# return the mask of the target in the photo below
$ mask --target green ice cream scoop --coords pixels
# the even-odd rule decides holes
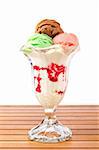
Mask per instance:
[[[23,52],[27,54],[31,53],[32,52],[32,48],[30,47],[41,48],[46,48],[52,45],[53,43],[53,41],[51,37],[45,34],[42,34],[36,33],[34,34],[30,37],[29,38],[27,42],[22,49]]]
[[[53,42],[52,38],[45,34],[41,34],[37,33],[33,35],[28,39],[27,44],[38,48],[44,48],[52,45],[53,43]]]

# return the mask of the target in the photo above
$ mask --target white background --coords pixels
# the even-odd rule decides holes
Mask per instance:
[[[74,56],[71,62],[69,76],[69,81],[67,91],[63,100],[61,104],[99,104],[99,62],[98,35],[97,33],[99,24],[97,26],[98,20],[98,5],[96,0],[0,0],[0,104],[38,104],[38,103],[33,93],[33,87],[31,81],[31,69],[29,63],[23,54],[19,51],[21,46],[24,44],[27,39],[34,31],[34,27],[38,21],[44,18],[48,18],[57,19],[61,24],[65,32],[70,32],[74,33],[78,36],[81,50]]]

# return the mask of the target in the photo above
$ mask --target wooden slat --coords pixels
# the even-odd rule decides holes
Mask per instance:
[[[87,105],[63,106],[59,106],[56,112],[57,118],[65,125],[63,126],[67,126],[71,128],[73,133],[73,136],[70,141],[62,142],[63,143],[48,144],[50,143],[45,144],[36,142],[30,141],[27,136],[28,130],[39,123],[44,117],[44,111],[42,107],[40,106],[23,106],[25,105],[18,106],[12,105],[14,106],[8,106],[2,105],[4,106],[0,106],[0,150],[28,150],[32,149],[39,150],[41,149],[48,150],[52,149],[57,150],[62,149],[67,150],[65,149],[72,150],[89,150],[87,149],[94,150],[99,149],[99,106],[97,105]]]
[[[25,129],[26,130],[19,129],[15,130],[17,129],[10,129],[12,130],[6,129],[7,130],[3,129],[1,131],[0,129],[0,134],[3,135],[23,135],[28,133],[28,128],[27,130]],[[86,130],[82,129],[84,130],[73,129],[72,131],[74,135],[99,135],[99,131],[95,130],[91,130],[93,129],[89,130],[85,129]]]
[[[66,142],[50,144],[50,148],[58,148],[62,149],[60,148],[65,147],[67,148],[65,149],[70,148],[68,149],[73,148],[79,148],[77,147],[82,148],[86,148],[84,147],[91,148],[99,148],[99,142],[97,141],[66,141]],[[43,148],[45,145],[47,150],[47,147],[49,147],[49,144],[46,143],[46,145],[43,143],[34,142],[30,141],[9,141],[11,142],[7,141],[0,141],[0,147],[3,148],[1,147],[6,148],[15,148],[13,147],[22,148],[31,148],[29,147],[37,149],[35,148]]]
[[[17,129],[15,130],[19,129],[23,129],[22,130],[26,129],[30,129],[35,126],[31,125],[23,125],[25,126],[21,125],[0,125],[0,129],[6,129],[4,130],[9,129]],[[82,129],[88,129],[86,130],[90,129],[88,130],[93,129],[95,129],[93,130],[99,129],[99,126],[97,125],[71,125],[67,124],[67,126],[68,126],[72,129],[79,129],[77,130]]]
[[[15,112],[18,113],[22,113],[20,112],[25,113],[31,113],[32,112],[34,113],[37,112],[35,113],[39,112],[37,113],[42,112],[43,114],[44,110],[45,109],[40,108],[36,109],[26,109],[25,111],[25,108],[21,109],[15,109],[9,108],[11,109],[0,109],[0,113],[7,113],[5,112],[10,113],[10,112],[15,113]],[[56,113],[64,113],[62,112],[69,113],[73,113],[71,112],[79,113],[77,112],[82,113],[80,112],[87,113],[99,113],[99,109],[72,109],[74,110],[61,108],[60,109],[56,109]]]
[[[86,110],[92,110],[90,111],[97,110],[99,113],[99,106],[95,105],[96,106],[92,105],[91,106],[81,105],[68,106],[67,104],[67,106],[65,105],[61,106],[61,104],[58,108],[57,106],[57,110],[72,110],[70,111],[74,110],[78,110],[79,111],[84,110],[88,111]],[[12,106],[9,105],[7,106],[0,106],[0,110],[12,110],[10,109],[15,110],[25,110],[23,109],[28,110],[39,110],[37,111],[42,110],[44,109],[40,106],[39,105],[35,106],[32,105],[28,106],[24,105],[22,106],[18,105],[20,106],[14,105],[16,106],[10,105]]]
[[[35,125],[39,123],[40,123],[41,119],[37,120],[33,121],[35,120],[28,121],[30,120],[20,120],[18,121],[14,120],[8,121],[10,120],[4,120],[0,121],[0,125],[15,125],[19,124],[24,125]],[[76,124],[81,125],[95,125],[99,122],[95,120],[94,121],[92,120],[88,120],[84,121],[80,120],[81,121],[77,120],[72,120],[64,121],[66,120],[61,120],[61,123],[67,125],[67,124],[71,125],[69,124],[73,125],[71,124],[76,125]]]
[[[29,147],[30,148],[24,148],[24,150],[40,150],[44,149],[42,150],[49,150],[53,149],[54,150],[60,150],[60,148],[51,148],[47,147],[47,149],[45,147],[45,146],[42,148],[35,148],[37,149],[33,148]],[[2,148],[4,149],[0,149],[1,150],[23,150],[22,148],[17,148],[19,149],[15,148],[7,149],[9,148],[5,149],[7,148]],[[64,150],[68,149],[69,150],[76,150],[76,148],[66,148],[62,147],[61,149]],[[81,148],[77,148],[77,150],[88,150],[88,148]],[[96,148],[89,148],[91,150],[96,150]]]
[[[98,113],[94,112],[89,112],[91,113],[87,112],[89,113],[83,112],[78,112],[80,113],[77,112],[73,113],[75,112],[70,112],[64,113],[66,112],[62,112],[60,113],[56,113],[57,116],[65,117],[69,116],[67,117],[76,116],[80,117],[78,116],[82,117],[80,116],[87,117],[85,116],[90,117],[95,117],[93,116],[97,117],[96,116],[98,117]],[[42,116],[42,114],[38,112],[37,113],[35,112],[36,113],[31,112],[27,113],[26,111],[26,113],[20,112],[2,112],[1,114],[0,112],[0,117],[4,117],[7,116],[5,117],[12,116],[18,116],[16,117],[21,116],[29,116],[38,117]],[[44,116],[44,113],[43,114]]]
[[[16,107],[24,107],[22,106],[29,107],[33,107],[33,106],[37,107],[41,107],[40,103],[39,105],[15,105],[11,104],[13,105],[0,105],[0,107],[13,107],[11,106]],[[98,105],[80,105],[74,104],[76,105],[68,105],[66,106],[73,107],[77,107],[75,106],[79,107],[77,106],[81,107],[79,106],[84,107],[99,107]],[[65,107],[65,105],[60,104],[59,107]]]
[[[17,120],[17,121],[21,120],[25,121],[23,120],[33,120],[31,121],[35,120],[33,121],[38,120],[43,120],[41,119],[45,117],[44,116],[43,114],[42,117],[32,116],[25,117],[25,116],[20,117],[22,116],[16,117],[18,116],[11,117],[13,116],[5,117],[7,116],[3,117],[0,117],[0,121],[3,120],[11,120],[9,121],[13,120]],[[78,121],[76,120],[82,121],[91,120],[95,121],[99,120],[99,117],[93,117],[89,116],[91,117],[85,116],[87,117],[83,116],[85,117],[76,116],[72,117],[73,116],[69,117],[70,116],[64,117],[58,116],[56,117],[60,120],[65,120],[66,121],[70,120],[74,120]]]
[[[29,147],[30,148],[25,148],[23,149],[25,150],[43,150],[41,149],[46,150],[45,146],[44,148],[35,148],[37,149],[33,148]],[[68,149],[69,150],[76,150],[76,148],[69,148],[71,149],[62,147],[61,149],[64,150]],[[60,150],[60,148],[55,149],[57,148],[51,148],[47,147],[47,150],[52,150],[50,149],[56,150]],[[88,150],[88,148],[81,148],[77,148],[77,150]],[[11,148],[10,150],[24,150],[22,149],[18,148],[19,149],[15,148]],[[91,150],[96,150],[96,148],[89,148]],[[1,149],[0,150],[8,150],[8,147],[7,149],[5,148]]]
[[[21,141],[19,140],[24,141],[28,141],[29,140],[27,136],[28,135],[9,135],[11,136],[7,135],[0,135],[0,141]],[[73,135],[72,140],[73,141],[98,141],[99,139],[99,135]]]

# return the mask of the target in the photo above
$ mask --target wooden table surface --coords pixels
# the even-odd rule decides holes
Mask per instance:
[[[99,106],[91,106],[87,105],[79,106],[58,106],[56,114],[58,119],[65,125],[66,125],[72,129],[73,133],[72,140],[59,143],[51,144],[46,144],[30,141],[28,140],[27,135],[28,130],[39,123],[42,119],[44,115],[43,109],[39,106],[24,106],[20,105],[22,106],[0,106],[0,150],[31,150],[29,149],[38,150],[42,150],[40,149],[49,150],[51,149],[56,150],[62,149],[65,150],[88,150],[86,149],[94,150],[99,149],[99,120],[98,116],[99,112]]]

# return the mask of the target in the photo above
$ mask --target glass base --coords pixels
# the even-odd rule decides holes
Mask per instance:
[[[45,118],[39,125],[31,129],[28,133],[29,139],[33,141],[53,143],[60,142],[68,140],[72,137],[72,133],[70,129],[67,127],[65,127],[61,124],[55,119],[51,119]]]

